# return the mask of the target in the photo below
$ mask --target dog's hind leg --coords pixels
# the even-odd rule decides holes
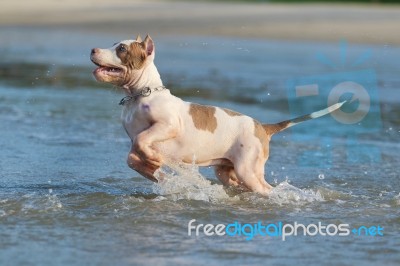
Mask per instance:
[[[268,195],[269,193],[272,188],[272,186],[267,183],[264,178],[264,174],[263,165],[262,163],[260,168],[260,166],[254,166],[255,168],[250,167],[250,168],[242,166],[238,166],[238,169],[235,168],[235,171],[240,181],[241,185],[246,187],[251,191],[259,193],[263,195]]]
[[[234,161],[234,170],[238,179],[239,179],[240,184],[246,187],[251,191],[259,193],[263,195],[268,195],[272,187],[272,186],[267,183],[264,178],[264,166],[266,159],[264,159],[264,155],[262,149],[253,148],[252,152],[243,153],[241,158]]]
[[[233,166],[222,165],[218,165],[214,167],[215,174],[220,181],[221,181],[223,185],[228,186],[234,186],[236,187],[240,185],[240,182],[235,173]]]

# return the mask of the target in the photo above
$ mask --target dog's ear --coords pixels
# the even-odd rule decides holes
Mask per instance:
[[[152,55],[152,54],[154,50],[154,43],[150,36],[148,35],[147,35],[143,42],[144,44],[144,46],[148,56]]]
[[[136,42],[140,42],[141,44],[142,40],[142,39],[140,35],[137,35],[136,40]]]

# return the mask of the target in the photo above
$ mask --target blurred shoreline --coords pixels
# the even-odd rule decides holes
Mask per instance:
[[[195,2],[118,0],[113,1],[95,0],[78,1],[34,0],[36,1],[9,2],[1,7],[0,14],[0,27],[47,27],[72,28],[76,30],[111,33],[164,35],[193,35],[222,36],[265,39],[307,41],[336,41],[340,39],[345,39],[350,42],[372,44],[400,45],[400,35],[396,33],[400,24],[400,6],[353,4],[290,4]]]

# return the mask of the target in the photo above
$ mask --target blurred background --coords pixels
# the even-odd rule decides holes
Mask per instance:
[[[400,265],[400,188],[398,168],[400,161],[398,156],[400,127],[400,34],[400,1],[381,0],[329,1],[180,1],[88,0],[3,1],[0,11],[0,265],[141,265],[145,263],[155,265],[263,265],[267,262],[276,265],[338,264],[343,265]],[[167,184],[152,184],[126,166],[126,157],[131,145],[119,120],[121,109],[118,103],[124,94],[117,88],[96,82],[91,73],[95,67],[89,60],[90,50],[95,47],[108,48],[117,41],[134,38],[139,34],[152,36],[156,46],[156,64],[166,87],[184,100],[230,108],[270,124],[326,107],[326,96],[337,82],[355,79],[370,89],[371,105],[369,120],[344,127],[331,117],[311,121],[306,125],[275,136],[271,143],[271,154],[265,170],[266,180],[276,188],[268,199],[252,193],[238,193],[222,188],[210,168],[189,170],[173,175]],[[249,242],[243,238],[187,237],[187,224],[192,218],[201,223],[259,222],[347,223],[353,226],[385,226],[385,236],[313,237],[297,237],[284,242],[272,237],[257,237]],[[291,85],[309,81],[321,81],[321,98],[293,99]]]

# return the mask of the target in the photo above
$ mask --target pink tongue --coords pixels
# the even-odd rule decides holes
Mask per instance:
[[[104,70],[106,68],[104,67],[98,67],[92,72],[100,72]]]

